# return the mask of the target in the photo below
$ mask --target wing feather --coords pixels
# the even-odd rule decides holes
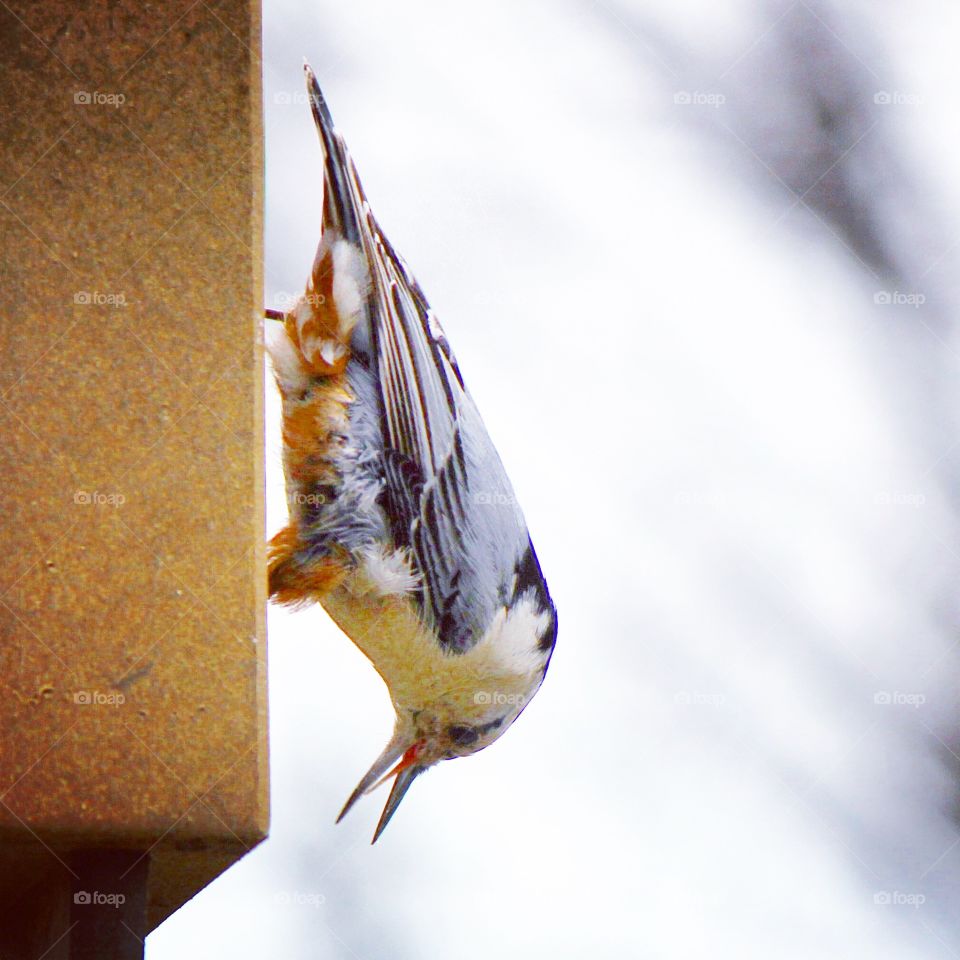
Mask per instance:
[[[421,583],[419,598],[423,619],[434,628],[440,644],[453,653],[463,653],[479,641],[498,610],[516,597],[518,589],[535,589],[543,609],[552,609],[522,516],[501,462],[462,379],[454,354],[419,285],[385,236],[373,216],[346,146],[336,131],[312,73],[307,77],[326,160],[324,228],[361,245],[371,276],[363,322],[356,324],[351,345],[354,358],[374,368],[382,407],[384,503],[395,544],[408,549]],[[537,577],[529,575],[531,557]]]

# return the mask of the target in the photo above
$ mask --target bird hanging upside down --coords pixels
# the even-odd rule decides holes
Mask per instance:
[[[324,155],[323,231],[305,293],[287,314],[269,312],[266,341],[282,400],[284,465],[290,523],[270,541],[269,590],[273,600],[287,605],[318,601],[375,666],[388,687],[397,714],[393,737],[347,801],[338,822],[360,797],[393,775],[397,776],[373,838],[379,837],[416,776],[438,761],[469,755],[491,744],[510,726],[541,685],[555,642],[558,619],[521,513],[500,460],[461,377],[454,355],[418,284],[384,236],[370,210],[350,155],[335,128],[311,68],[305,66],[309,96]]]

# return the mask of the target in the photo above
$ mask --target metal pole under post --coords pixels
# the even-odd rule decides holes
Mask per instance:
[[[144,955],[144,941],[148,931],[147,890],[149,855],[146,851],[93,849],[74,852],[68,860],[76,875],[70,909],[69,960],[141,960]]]
[[[5,901],[0,919],[0,956],[5,960],[119,960],[141,960],[144,954],[144,940],[149,929],[148,904],[149,853],[145,851],[90,847],[58,855],[50,851],[40,878]],[[35,876],[37,866],[28,856],[21,880]]]

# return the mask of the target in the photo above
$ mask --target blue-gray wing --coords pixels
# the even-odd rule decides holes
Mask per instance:
[[[464,385],[451,351],[418,285],[372,221],[373,279],[372,341],[382,398],[386,477],[385,498],[396,544],[408,547],[422,579],[422,607],[444,647],[460,653],[479,640],[498,608],[509,603],[517,589],[517,577],[530,543],[525,523],[499,457]]]
[[[520,509],[499,457],[463,383],[454,355],[418,284],[384,236],[370,210],[348,150],[337,132],[311,70],[307,70],[308,89],[325,156],[324,230],[362,247],[371,280],[363,317],[352,333],[352,357],[370,368],[378,385],[383,449],[383,503],[395,545],[408,550],[421,584],[418,598],[422,615],[448,651],[462,653],[478,642],[498,610],[529,590],[535,591],[541,610],[553,610]]]

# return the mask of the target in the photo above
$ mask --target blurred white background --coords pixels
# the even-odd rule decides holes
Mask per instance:
[[[268,0],[264,28],[268,306],[284,307],[302,289],[320,232],[321,154],[302,87],[302,57],[311,60],[385,232],[409,262],[440,317],[522,503],[561,617],[558,647],[544,688],[512,730],[490,750],[421,777],[376,848],[368,844],[386,795],[366,799],[336,828],[338,809],[391,733],[392,709],[378,675],[321,611],[270,611],[272,837],[150,936],[147,956],[225,958],[624,957],[957,957],[960,953],[957,702],[960,550],[956,332],[958,8],[945,2],[889,3],[495,0],[485,3]],[[284,522],[278,407],[268,385],[269,534]]]

